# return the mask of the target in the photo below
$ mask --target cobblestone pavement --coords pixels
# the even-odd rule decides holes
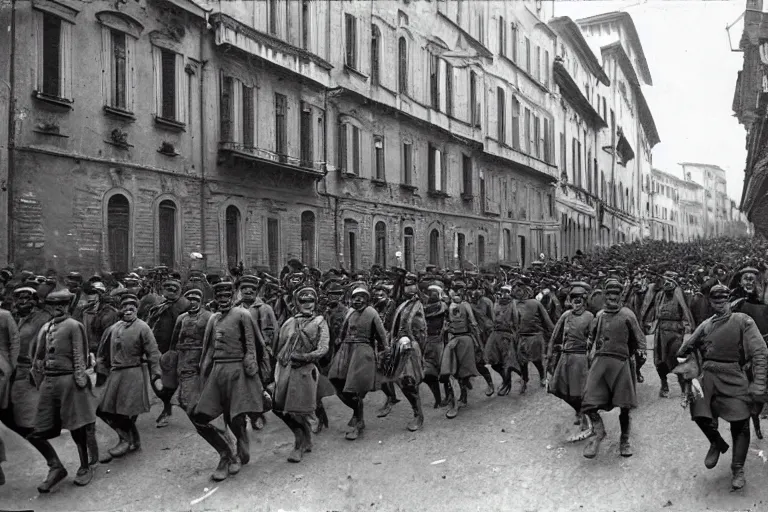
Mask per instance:
[[[634,456],[625,460],[618,455],[618,411],[604,414],[608,436],[597,459],[589,461],[581,456],[584,443],[568,444],[564,440],[574,428],[571,409],[536,385],[524,396],[517,395],[517,380],[509,397],[485,397],[478,378],[468,405],[455,420],[444,419],[444,410],[434,410],[426,387],[422,388],[426,413],[425,430],[413,434],[404,429],[411,411],[404,399],[386,419],[376,419],[374,411],[384,401],[381,393],[371,394],[367,400],[367,430],[358,441],[348,442],[342,437],[350,412],[334,397],[326,400],[332,427],[315,438],[314,449],[300,465],[285,462],[293,442],[289,430],[271,413],[264,431],[251,433],[251,461],[238,475],[218,484],[209,480],[218,458],[194,431],[184,414],[176,408],[168,429],[154,428],[158,405],[138,422],[143,436],[143,451],[98,467],[92,484],[79,489],[70,482],[77,468],[75,447],[66,433],[54,441],[71,475],[50,495],[37,495],[36,486],[48,471],[41,457],[19,438],[0,426],[0,433],[8,444],[7,484],[0,488],[0,510],[81,511],[124,510],[133,511],[232,510],[255,511],[526,511],[763,511],[768,510],[768,440],[760,441],[753,436],[747,467],[747,486],[739,493],[730,493],[730,451],[712,471],[703,466],[707,443],[679,402],[679,388],[671,377],[672,398],[658,399],[659,381],[650,363],[644,368],[645,382],[639,386],[640,406],[633,416]],[[98,424],[101,449],[115,445],[116,437],[103,423]],[[721,425],[725,439],[731,439],[726,426]]]

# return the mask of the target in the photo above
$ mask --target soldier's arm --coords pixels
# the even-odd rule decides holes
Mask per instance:
[[[246,376],[253,377],[258,374],[258,359],[256,345],[256,335],[252,317],[247,311],[239,310],[241,313],[240,321],[244,355],[243,363]]]
[[[766,370],[768,367],[768,349],[754,321],[750,318],[745,316],[742,322],[742,336],[745,359],[752,363],[753,382],[750,386],[750,393],[754,395],[761,395],[765,394],[766,386]]]
[[[378,340],[379,344],[378,343],[379,350],[388,349],[387,335],[386,331],[380,318],[377,313],[373,315],[372,326],[373,330],[372,335],[375,340]]]
[[[315,350],[306,354],[307,361],[316,362],[328,352],[330,337],[328,324],[324,318],[320,317],[318,328],[318,343]]]
[[[554,347],[557,345],[561,345],[565,319],[568,317],[569,312],[565,312],[559,319],[557,323],[554,327],[551,335],[548,342],[546,351],[545,356],[548,360],[551,358],[554,351]]]
[[[140,333],[142,349],[146,357],[149,369],[150,381],[154,385],[157,380],[161,378],[162,372],[160,365],[160,354],[155,337],[151,329],[145,323]],[[180,325],[179,319],[178,317],[173,331]]]
[[[73,323],[69,326],[67,334],[71,336],[71,340],[74,374],[73,374],[76,385],[81,388],[86,388],[89,378],[86,372],[88,365],[88,347],[84,328],[82,324],[72,319]]]
[[[6,337],[8,344],[8,351],[10,359],[9,363],[12,371],[16,367],[20,350],[20,338],[17,324],[9,312],[6,316]]]
[[[635,350],[645,353],[647,348],[645,334],[633,312],[629,309],[625,307],[625,312],[627,317],[627,321],[631,334],[635,339],[636,345]]]
[[[169,347],[169,350],[175,350],[177,345],[180,334],[182,324],[184,315],[182,314],[177,317],[174,326]]]
[[[687,340],[684,340],[677,354],[677,358],[685,358],[689,354],[695,350],[698,349],[702,341],[707,328],[710,324],[710,320],[706,320],[698,326]]]

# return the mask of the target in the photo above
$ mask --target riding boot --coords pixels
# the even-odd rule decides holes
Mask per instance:
[[[748,420],[739,420],[741,421],[731,422],[731,430],[733,446],[732,459],[732,490],[738,490],[744,487],[745,481],[744,467],[750,443],[750,429]]]
[[[296,463],[301,462],[302,458],[304,452],[303,447],[305,443],[304,432],[302,428],[295,419],[291,418],[292,428],[295,438],[294,448],[291,452],[287,458],[288,462]]]
[[[501,373],[502,377],[502,384],[498,391],[498,396],[504,396],[508,395],[511,389],[512,369],[510,368],[504,368]]]
[[[129,452],[137,451],[141,449],[141,440],[136,424],[137,417],[132,417],[129,432]]]
[[[162,412],[156,421],[156,428],[163,428],[169,426],[169,418],[172,414],[172,406],[170,402],[170,398],[167,399],[163,398],[162,399],[164,407]]]
[[[454,394],[452,385],[449,382],[446,391],[446,400],[448,404],[449,410],[445,413],[446,418],[451,419],[455,418],[458,414],[458,407],[456,399]]]
[[[112,448],[108,450],[109,455],[115,458],[119,458],[128,453],[130,445],[130,440],[128,430],[124,427],[126,422],[121,420],[122,421],[115,421],[114,429],[119,437],[118,443]]]
[[[670,393],[669,386],[667,380],[667,375],[666,368],[657,367],[657,372],[659,376],[661,383],[661,387],[659,393],[659,397],[664,398],[668,398]]]
[[[96,437],[95,422],[88,425],[86,430],[87,434],[87,439],[89,455],[89,463],[92,467],[99,463],[99,452],[98,443]]]
[[[592,424],[595,435],[585,447],[582,455],[586,458],[591,459],[595,458],[598,454],[600,445],[603,440],[606,436],[606,434],[602,420],[598,412],[595,411],[588,414]]]
[[[619,419],[621,431],[620,442],[620,455],[623,457],[631,457],[633,454],[629,439],[631,426],[631,421],[629,413],[629,409],[621,409]]]
[[[434,398],[434,408],[436,409],[440,407],[442,403],[442,399],[441,394],[439,383],[433,380],[426,382]]]
[[[466,407],[468,398],[468,389],[471,389],[471,383],[470,378],[459,379],[460,391],[460,396],[458,402],[458,407]]]
[[[453,390],[450,381],[446,381],[448,382],[443,382],[443,393],[444,397],[441,403],[441,407],[450,407],[452,403],[449,399],[449,395],[453,397]]]
[[[386,397],[385,403],[377,412],[377,417],[383,418],[390,414],[394,405],[400,401],[397,399],[395,387],[393,383],[382,383],[381,388]]]
[[[412,432],[418,431],[422,428],[424,419],[421,400],[418,388],[405,388],[408,390],[403,390],[404,395],[412,407],[414,415],[414,418],[407,424],[407,429]]]
[[[298,417],[297,422],[303,433],[303,442],[301,448],[303,452],[307,453],[311,453],[313,448],[312,439],[312,433],[310,425],[308,419],[305,417]]]
[[[545,370],[541,361],[534,361],[533,363],[535,368],[536,368],[539,375],[540,381],[540,385],[542,388],[546,387],[548,382],[547,379],[547,375]]]
[[[521,387],[519,393],[522,395],[526,393],[527,389],[527,385],[529,380],[528,365],[528,361],[521,361],[520,365],[521,373],[521,378],[522,382]]]
[[[316,434],[320,432],[324,428],[328,428],[329,424],[328,421],[328,417],[323,405],[321,399],[318,399],[316,409],[317,424],[313,425],[312,432]]]
[[[236,439],[236,454],[243,466],[246,465],[250,462],[250,450],[249,452],[250,441],[247,429],[246,414],[240,414],[232,420],[230,427]]]
[[[220,460],[216,470],[212,475],[213,481],[223,481],[228,477],[230,463],[235,457],[233,450],[228,440],[222,433],[209,423],[190,418],[197,432],[220,456]]]
[[[362,409],[362,402],[357,395],[347,395],[350,406],[353,410],[353,416],[349,424],[350,428],[345,435],[345,439],[352,441],[356,440],[359,436],[362,429],[360,424],[363,424]]]
[[[71,436],[77,447],[80,462],[80,466],[74,480],[74,484],[80,486],[85,486],[89,484],[93,477],[93,469],[90,465],[88,445],[87,425],[71,432]]]
[[[729,446],[722,437],[718,431],[715,420],[707,418],[696,418],[695,422],[699,427],[710,442],[710,447],[705,458],[705,468],[712,469],[717,465],[720,455],[728,450]]]
[[[488,369],[484,364],[476,366],[479,374],[483,377],[485,381],[487,386],[485,391],[485,395],[489,397],[495,393],[495,389],[490,371]]]

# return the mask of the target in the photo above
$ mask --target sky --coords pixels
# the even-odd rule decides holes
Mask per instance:
[[[680,162],[693,162],[720,165],[726,172],[728,194],[739,206],[744,176],[746,131],[733,115],[732,104],[737,75],[743,64],[743,53],[731,51],[731,45],[737,49],[744,23],[738,22],[730,31],[731,44],[726,30],[745,10],[746,0],[614,0],[604,1],[554,0],[554,15],[577,19],[606,12],[625,11],[631,15],[636,26],[650,70],[654,86],[644,86],[643,91],[652,112],[661,140],[653,149],[653,166],[681,177]]]

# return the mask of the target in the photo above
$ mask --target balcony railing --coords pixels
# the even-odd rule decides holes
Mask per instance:
[[[258,163],[274,164],[276,166],[289,170],[296,171],[312,175],[316,177],[320,177],[324,176],[324,170],[325,162],[304,160],[300,158],[278,153],[261,148],[246,145],[241,143],[223,141],[219,143],[219,152],[222,156],[226,156]]]

